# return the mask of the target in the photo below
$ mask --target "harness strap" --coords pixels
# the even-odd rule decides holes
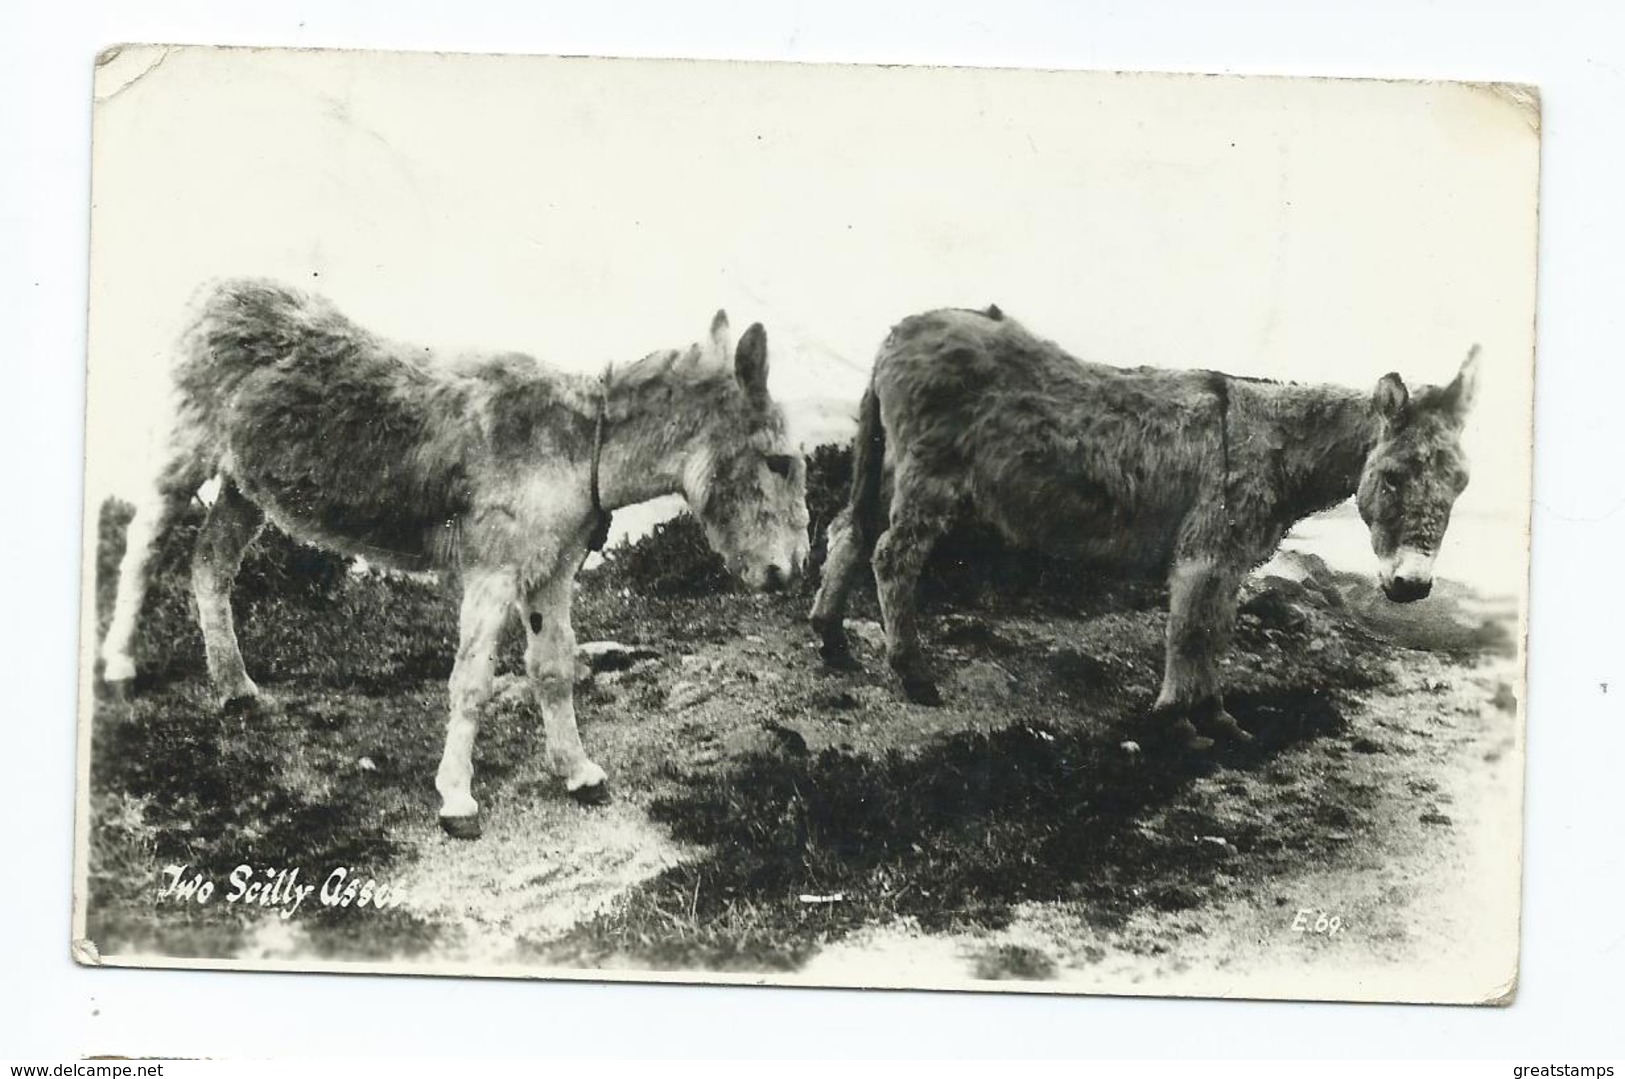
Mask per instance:
[[[1219,425],[1222,471],[1220,482],[1221,507],[1229,524],[1234,522],[1230,520],[1228,498],[1231,475],[1231,454],[1230,435],[1228,419],[1230,399],[1230,378],[1222,372],[1208,371],[1210,386],[1217,400],[1219,407]]]
[[[613,515],[602,506],[600,487],[600,464],[608,389],[609,372],[607,370],[601,382],[595,426],[590,472],[590,494],[593,523],[587,546],[589,552],[601,552],[607,542]]]

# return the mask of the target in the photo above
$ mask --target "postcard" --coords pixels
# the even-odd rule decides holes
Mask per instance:
[[[1539,134],[1535,88],[1485,83],[634,60],[128,45],[106,49],[96,67],[75,952],[85,964],[1176,996],[1507,1003],[1518,972]]]

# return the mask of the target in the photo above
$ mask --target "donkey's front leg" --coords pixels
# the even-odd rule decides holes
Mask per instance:
[[[516,589],[512,570],[483,569],[466,572],[460,613],[459,646],[449,683],[450,713],[443,756],[436,776],[436,787],[442,798],[439,821],[447,833],[458,838],[476,838],[480,833],[479,807],[471,792],[473,747],[478,730],[479,710],[492,694],[494,660],[502,625],[509,614]]]
[[[1165,673],[1162,688],[1154,708],[1154,716],[1173,721],[1173,733],[1190,748],[1201,749],[1212,745],[1212,740],[1197,733],[1197,725],[1235,740],[1248,741],[1252,738],[1224,708],[1217,666],[1228,648],[1236,617],[1241,571],[1210,557],[1187,557],[1177,560],[1170,577],[1170,603],[1166,634]]]
[[[942,702],[934,674],[920,647],[916,612],[918,580],[931,550],[948,525],[948,501],[899,470],[890,526],[877,543],[872,561],[886,637],[889,664],[900,677],[907,698],[914,703],[935,706]]]
[[[822,579],[809,620],[821,641],[820,654],[827,666],[856,671],[860,666],[852,654],[849,639],[844,627],[849,594],[856,581],[866,554],[853,522],[852,511],[850,507],[842,509],[826,531],[826,557],[822,572]]]
[[[570,618],[574,571],[560,568],[551,579],[534,586],[522,600],[521,609],[528,633],[526,668],[544,719],[549,762],[554,772],[565,780],[567,792],[582,804],[601,804],[610,798],[605,771],[587,757],[580,740],[573,707],[576,642]]]

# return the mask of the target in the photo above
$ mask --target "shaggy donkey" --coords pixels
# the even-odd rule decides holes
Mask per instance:
[[[492,692],[493,659],[502,625],[516,607],[529,630],[525,664],[544,718],[549,762],[574,797],[589,804],[607,798],[606,773],[583,752],[571,700],[576,645],[570,619],[573,580],[588,550],[602,545],[611,509],[680,492],[733,572],[755,589],[782,589],[799,574],[807,552],[804,463],[790,445],[782,412],[768,395],[766,335],[759,323],[746,330],[733,357],[726,315],[718,311],[706,344],[655,353],[597,379],[566,374],[515,352],[436,361],[427,351],[386,343],[354,325],[323,300],[263,281],[233,281],[207,289],[184,336],[175,373],[176,417],[165,462],[129,529],[112,620],[102,651],[105,681],[124,684],[135,675],[129,647],[154,545],[207,479],[222,481],[194,548],[192,582],[212,682],[228,707],[257,696],[235,639],[229,591],[245,550],[267,519],[298,540],[392,567],[415,570],[456,567],[462,579],[459,644],[450,681],[450,720],[437,780],[442,825],[454,836],[478,835],[478,806],[470,790],[479,708]]]
[[[1397,374],[1383,376],[1372,395],[1337,387],[1284,384],[1207,372],[1117,368],[1079,361],[991,307],[986,313],[946,309],[908,318],[894,328],[881,348],[861,408],[850,503],[829,528],[829,554],[811,618],[829,665],[853,665],[843,622],[848,591],[871,553],[891,664],[915,703],[940,703],[936,682],[920,650],[914,605],[915,583],[933,543],[968,508],[1016,544],[1076,554],[1130,572],[1167,573],[1170,597],[1164,681],[1153,712],[1177,741],[1198,750],[1212,744],[1197,728],[1239,739],[1250,737],[1223,708],[1217,667],[1233,630],[1239,585],[1249,570],[1269,557],[1293,523],[1355,495],[1380,565],[1380,583],[1389,599],[1405,603],[1428,595],[1433,561],[1455,500],[1468,481],[1459,435],[1475,391],[1476,346],[1451,384],[1409,392]]]

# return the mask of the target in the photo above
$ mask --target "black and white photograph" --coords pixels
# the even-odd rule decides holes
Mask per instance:
[[[913,989],[1509,1005],[1518,990],[1541,99],[1518,83],[128,45],[103,51],[95,73],[73,955],[80,964]]]

